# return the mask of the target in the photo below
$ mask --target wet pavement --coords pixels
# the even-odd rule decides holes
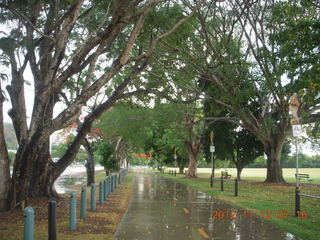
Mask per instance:
[[[84,165],[80,165],[76,166],[69,166],[61,175],[55,182],[54,186],[58,194],[61,194],[66,193],[72,191],[65,186],[65,181],[70,180],[70,182],[72,178],[75,178],[76,180],[75,184],[78,184],[82,182],[86,179],[86,169]],[[96,172],[103,171],[103,167],[99,166],[96,166],[95,169]]]
[[[151,173],[146,170],[135,170],[134,185],[132,200],[117,232],[114,239],[121,240],[185,240],[189,239],[198,240],[198,239],[231,240],[267,239],[274,240],[293,240],[300,239],[289,233],[285,232],[244,210],[230,205],[220,200],[215,199],[191,188],[164,178],[158,175]]]

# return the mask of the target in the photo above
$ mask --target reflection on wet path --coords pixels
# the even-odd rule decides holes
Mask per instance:
[[[181,184],[174,182],[151,173],[145,170],[136,170],[132,201],[119,229],[116,234],[115,239],[134,240],[159,240],[214,239],[229,240],[227,239],[244,240],[255,239],[286,240],[293,240],[298,239],[291,234],[283,231],[253,216],[241,209],[234,207]],[[212,217],[216,214],[216,219],[212,221]],[[221,212],[214,212],[218,210]]]

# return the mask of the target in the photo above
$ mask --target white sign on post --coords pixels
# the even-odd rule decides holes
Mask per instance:
[[[215,147],[214,146],[210,146],[210,152],[215,152]]]
[[[302,132],[301,125],[292,125],[293,135],[295,137],[301,137],[302,136]]]

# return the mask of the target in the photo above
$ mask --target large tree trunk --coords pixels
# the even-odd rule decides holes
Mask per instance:
[[[237,178],[239,182],[241,179],[241,173],[243,169],[244,165],[242,160],[241,162],[241,159],[238,159],[235,155],[234,153],[231,153],[233,163],[235,164],[237,171]]]
[[[3,120],[3,105],[4,97],[2,93],[1,85],[1,81],[0,84],[0,212],[5,211],[8,209],[7,202],[6,204],[8,189],[9,191],[10,181],[10,174],[9,159],[6,145],[4,137]]]
[[[13,172],[12,177],[12,183],[8,199],[11,208],[18,206],[22,201],[26,201],[29,196],[35,197],[46,196],[48,186],[47,179],[51,177],[49,170],[49,161],[50,157],[49,152],[49,136],[41,135],[40,134],[34,136],[31,140],[25,143],[20,143],[15,159]]]
[[[192,152],[190,153],[189,151],[189,162],[187,176],[189,178],[196,178],[197,176],[197,155],[196,155]]]
[[[50,173],[53,169],[53,163],[50,155],[49,146],[49,138],[47,142],[43,147],[41,153],[39,153],[34,165],[32,174],[30,177],[30,184],[28,194],[29,197],[58,197],[58,195],[53,187],[54,182],[51,181],[53,181],[52,176]]]
[[[48,133],[44,138],[42,146],[36,153],[36,155],[34,158],[32,170],[31,174],[29,177],[29,187],[27,195],[29,197],[35,198],[36,197],[56,197],[58,196],[56,192],[53,188],[54,182],[52,184],[52,177],[50,173],[53,167],[53,163],[51,158],[50,149],[50,136]],[[43,122],[50,121],[52,120],[54,106],[58,99],[59,98],[51,97],[48,101],[47,107],[44,110]],[[40,127],[44,129],[44,125]]]
[[[29,197],[56,197],[57,195],[53,186],[55,181],[68,166],[76,156],[86,133],[90,130],[91,123],[84,127],[82,131],[78,135],[65,154],[57,163],[52,163],[49,151],[49,141],[50,135],[47,135],[45,131],[39,131],[39,134],[35,135],[27,142],[23,146],[21,142],[16,155],[16,157],[12,179],[12,183],[8,199],[11,209],[21,204],[22,201],[27,201]]]
[[[177,162],[179,169],[179,174],[184,174],[185,162],[183,158],[178,157]]]
[[[281,162],[280,164],[282,150],[284,142],[284,138],[276,138],[278,139],[274,139],[268,143],[264,143],[264,149],[267,156],[267,173],[266,182],[278,183],[285,182],[282,171]]]
[[[95,164],[93,151],[88,140],[85,139],[83,145],[85,149],[86,150],[88,155],[88,159],[85,165],[86,169],[87,179],[87,186],[91,186],[92,183],[95,183]]]
[[[179,174],[184,174],[184,165],[179,165]]]

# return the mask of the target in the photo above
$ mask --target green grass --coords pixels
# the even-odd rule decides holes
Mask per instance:
[[[301,211],[305,211],[307,217],[302,219],[298,219],[294,217],[295,197],[295,186],[293,183],[283,184],[269,184],[263,183],[264,177],[260,176],[255,177],[243,175],[244,181],[239,182],[239,196],[234,198],[234,184],[230,182],[224,183],[224,192],[220,192],[220,181],[214,183],[214,188],[212,189],[208,178],[209,174],[200,170],[199,177],[196,179],[186,179],[184,175],[178,175],[174,177],[167,174],[168,173],[162,175],[166,177],[203,192],[216,198],[221,199],[248,210],[252,210],[255,215],[261,218],[261,211],[269,211],[272,213],[271,218],[269,221],[282,229],[294,234],[305,240],[315,240],[319,239],[320,229],[320,200],[301,197]],[[317,184],[312,184],[306,183],[301,185],[301,192],[308,194],[320,196],[320,186]],[[289,213],[287,218],[281,219],[277,217],[278,211],[288,211]],[[286,176],[285,175],[287,182],[294,181],[294,179]],[[285,172],[289,174],[291,170]],[[254,182],[248,180],[255,180]]]
[[[241,175],[242,179],[246,180],[259,181],[264,181],[266,177],[267,168],[244,168]],[[299,173],[309,174],[311,179],[313,179],[312,183],[315,184],[320,184],[320,168],[299,168]],[[295,173],[296,169],[294,168],[283,168],[283,174],[285,181],[290,182],[295,182]],[[229,168],[225,169],[215,169],[215,174],[220,174],[221,172],[227,170],[234,178],[237,174],[237,172],[236,168]],[[198,173],[202,175],[201,176],[205,177],[209,177],[211,173],[211,169],[209,168],[198,168]],[[308,181],[306,180],[301,180],[302,183],[308,183]],[[167,168],[167,172],[168,170],[169,169],[175,169],[173,168]]]

